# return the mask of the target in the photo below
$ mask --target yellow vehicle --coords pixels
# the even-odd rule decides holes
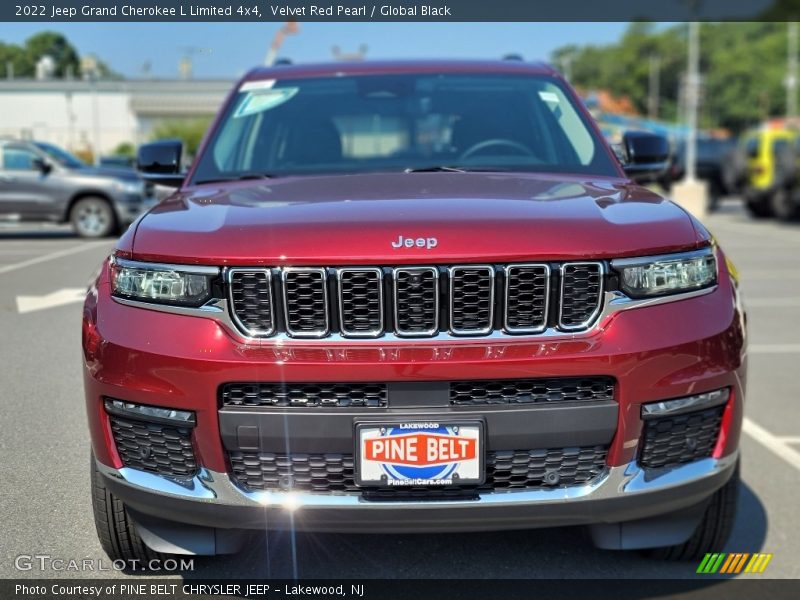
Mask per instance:
[[[746,133],[740,140],[740,157],[744,168],[741,173],[742,189],[747,208],[752,216],[759,218],[774,216],[786,220],[797,217],[800,212],[800,202],[798,180],[798,158],[800,147],[800,131],[783,127],[766,127]]]

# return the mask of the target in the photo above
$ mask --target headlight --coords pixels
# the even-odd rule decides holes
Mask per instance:
[[[717,266],[713,248],[707,248],[699,251],[668,255],[629,259],[612,260],[612,267],[620,274],[620,286],[623,292],[634,298],[641,298],[679,293],[710,287],[717,283]]]
[[[118,189],[124,193],[129,194],[143,195],[145,191],[145,182],[141,181],[118,181],[116,184],[117,189]]]
[[[114,258],[111,264],[111,278],[112,294],[119,297],[146,302],[190,306],[199,306],[211,297],[211,281],[219,274],[219,269],[215,267],[142,263]]]

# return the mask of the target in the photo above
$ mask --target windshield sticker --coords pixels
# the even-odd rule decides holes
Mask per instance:
[[[265,80],[249,81],[242,84],[239,89],[240,92],[244,92],[257,90],[272,89],[277,80],[271,79],[269,80]]]
[[[266,111],[274,108],[288,101],[298,92],[298,88],[281,88],[272,90],[249,91],[234,114],[234,118],[239,118]]]

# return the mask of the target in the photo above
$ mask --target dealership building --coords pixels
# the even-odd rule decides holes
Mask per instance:
[[[75,151],[83,150],[99,155],[111,153],[120,143],[138,144],[148,139],[153,129],[159,122],[213,116],[233,84],[231,80],[144,80],[95,81],[77,80],[37,80],[11,79],[0,81],[0,136],[47,141]]]

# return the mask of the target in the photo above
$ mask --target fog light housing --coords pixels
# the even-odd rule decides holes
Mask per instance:
[[[115,399],[106,398],[104,402],[105,408],[108,413],[118,416],[155,423],[185,427],[194,427],[196,423],[195,413],[191,411],[179,410],[168,408],[137,404]]]
[[[671,416],[707,409],[724,404],[728,401],[730,393],[730,388],[724,388],[696,395],[650,403],[643,404],[641,408],[641,416],[644,420],[662,417]]]

